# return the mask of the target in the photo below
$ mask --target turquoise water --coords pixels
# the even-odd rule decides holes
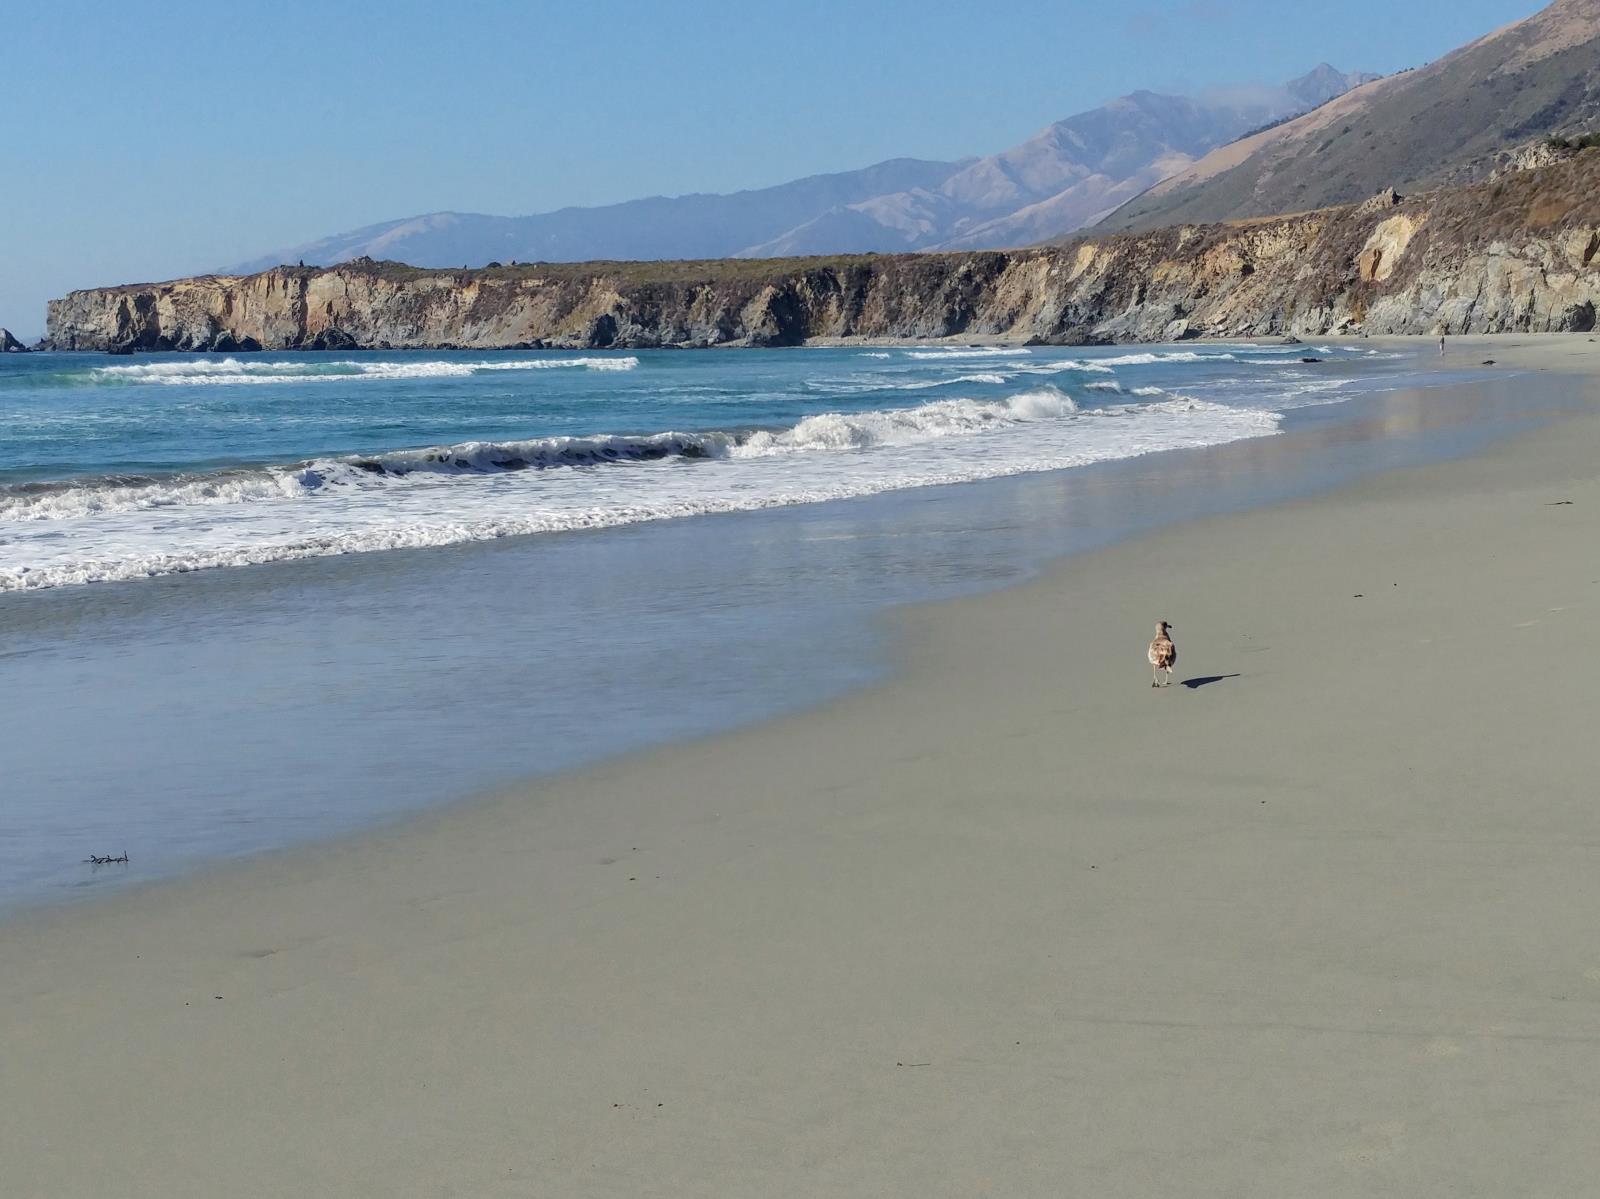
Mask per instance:
[[[499,367],[529,355],[268,356],[237,368],[184,357],[37,356],[0,360],[0,505],[0,686],[8,699],[0,744],[0,909],[84,895],[364,827],[517,780],[804,707],[880,676],[890,661],[878,618],[893,605],[970,593],[1019,581],[1059,558],[1170,521],[1308,493],[1373,470],[1465,452],[1512,428],[1526,413],[1515,386],[1428,390],[1410,360],[1312,348],[1203,347],[976,355],[930,350],[719,352],[581,356],[630,366]],[[129,865],[95,868],[84,857],[127,851]],[[167,369],[167,375],[93,375],[117,366]],[[1142,664],[1144,620],[1129,632],[1133,666]]]

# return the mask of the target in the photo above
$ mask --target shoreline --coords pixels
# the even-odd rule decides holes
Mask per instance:
[[[1600,419],[1590,410],[1468,458],[1381,473],[1334,492],[1170,527],[1068,560],[1023,586],[896,612],[898,666],[890,679],[794,717],[627,757],[372,832],[1,925],[3,1026],[16,1051],[0,1084],[18,1193],[89,1194],[113,1170],[127,1194],[280,1193],[306,1181],[355,1193],[509,1192],[1030,1193],[1396,1193],[1578,1189],[1600,1162],[1578,1130],[1592,1125],[1600,998],[1585,918],[1600,895],[1581,754],[1594,685],[1563,664],[1596,605],[1594,545]],[[1184,687],[1148,692],[1141,644],[1156,617],[1174,620]],[[1498,338],[1529,366],[1595,374],[1596,350]],[[1488,1113],[1462,1099],[1493,1080],[1504,1108]]]

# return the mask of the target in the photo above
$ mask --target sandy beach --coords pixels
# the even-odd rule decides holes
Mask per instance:
[[[900,613],[895,678],[802,716],[630,758],[335,844],[295,851],[0,925],[0,1192],[21,1199],[87,1196],[1485,1196],[1586,1194],[1600,1175],[1600,795],[1590,757],[1599,687],[1590,659],[1600,588],[1600,412],[1541,427],[1473,458],[1388,473],[1320,498],[1188,524],[1078,558],[1026,587]],[[1600,345],[1585,338],[1451,339],[1451,360],[1579,372],[1600,395]],[[1158,618],[1173,621],[1182,686],[1152,692],[1143,649]]]

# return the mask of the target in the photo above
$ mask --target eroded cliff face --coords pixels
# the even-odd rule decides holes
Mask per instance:
[[[1592,330],[1600,291],[1600,151],[1510,176],[1477,186],[1401,200],[1390,192],[1360,205],[1245,223],[1182,227],[1017,251],[782,260],[535,265],[441,272],[362,260],[327,269],[287,267],[248,276],[218,276],[75,292],[49,305],[48,342],[57,349],[233,351],[255,349],[610,347],[793,345],[817,338],[924,338],[986,336],[1050,343],[1173,340],[1196,336],[1259,336],[1364,331],[1372,334]]]

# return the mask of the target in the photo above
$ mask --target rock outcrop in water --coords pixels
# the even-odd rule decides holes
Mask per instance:
[[[1600,150],[1467,188],[1401,198],[1390,191],[1365,203],[1258,221],[1178,227],[1016,251],[771,260],[531,265],[442,272],[363,260],[328,269],[284,267],[250,276],[218,276],[75,292],[49,305],[48,342],[57,349],[266,349],[606,347],[793,345],[817,338],[993,337],[1063,344],[1361,331],[1404,334],[1591,330],[1600,296]]]
[[[8,329],[0,328],[0,352],[9,353],[27,352],[28,347],[16,339]]]

